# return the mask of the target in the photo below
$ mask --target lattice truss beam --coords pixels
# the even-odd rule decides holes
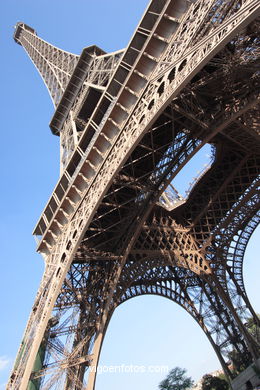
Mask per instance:
[[[74,69],[78,61],[79,56],[71,53],[66,52],[50,44],[37,36],[36,31],[23,23],[18,23],[16,26],[16,41],[23,46],[34,63],[47,86],[54,105],[57,105],[70,79]]]
[[[250,317],[258,321],[247,297],[243,282],[242,265],[247,242],[258,223],[259,196],[257,190],[259,171],[259,39],[257,35],[259,7],[257,1],[204,1],[186,2],[153,0],[150,5],[128,47],[122,55],[118,67],[103,93],[98,96],[93,114],[85,109],[71,111],[76,123],[80,123],[85,112],[81,138],[77,142],[54,193],[35,230],[40,237],[39,250],[45,256],[46,268],[8,389],[26,388],[29,380],[42,389],[83,389],[93,390],[95,381],[95,371],[87,369],[97,366],[103,338],[113,312],[119,304],[137,295],[156,294],[169,298],[187,310],[202,328],[212,345],[228,377],[233,378],[227,361],[234,351],[240,359],[241,370],[259,357],[259,347],[256,340],[249,334],[245,322]],[[174,178],[184,166],[206,143],[212,144],[212,163],[194,184],[186,198],[182,198],[174,188]],[[42,368],[34,370],[34,360],[42,349]]]
[[[72,153],[77,145],[79,139],[86,124],[87,118],[81,114],[84,104],[93,105],[100,96],[112,75],[119,60],[122,55],[123,50],[108,54],[96,46],[91,46],[83,50],[81,56],[70,53],[60,49],[50,44],[37,36],[36,31],[24,23],[20,22],[15,27],[15,31],[14,38],[16,42],[22,45],[38,70],[48,90],[54,105],[57,109],[51,123],[51,128],[54,134],[60,135],[60,140],[61,154],[60,158],[62,171],[68,162]]]

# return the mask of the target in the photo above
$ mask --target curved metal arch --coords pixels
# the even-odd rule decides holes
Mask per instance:
[[[234,306],[244,320],[246,320],[250,317],[254,318],[256,323],[260,324],[260,322],[248,298],[243,278],[243,265],[244,257],[247,245],[260,220],[259,203],[259,197],[257,191],[257,180],[256,180],[249,191],[244,195],[240,202],[231,215],[228,225],[220,228],[221,233],[218,241],[216,250],[217,255],[222,257],[222,263],[225,258],[225,266],[221,275],[218,275],[220,282],[229,295]]]
[[[190,272],[199,277],[206,280],[206,274],[203,274],[200,269],[196,271],[193,266],[193,261],[188,258],[180,261],[171,250],[167,251],[166,250],[160,255],[148,256],[143,256],[139,261],[131,263],[127,262],[124,268],[124,272],[121,276],[121,282],[125,283],[128,280],[137,280],[137,278],[143,276],[144,271],[148,271],[151,269],[151,265],[154,268],[159,266],[160,267],[164,266],[170,269],[172,267],[177,267],[186,271],[184,272]],[[128,277],[125,279],[124,281],[124,277]]]
[[[175,302],[185,309],[191,315],[202,327],[201,323],[195,313],[196,311],[194,307],[186,301],[181,294],[166,286],[161,286],[160,284],[156,285],[151,284],[144,287],[144,289],[141,284],[139,285],[130,286],[125,292],[121,298],[120,302],[117,305],[117,307],[123,303],[129,300],[138,296],[147,295],[155,295],[163,297]],[[202,329],[206,332],[207,328]]]
[[[230,244],[229,251],[229,255],[232,255],[232,260],[228,260],[231,262],[231,268],[233,273],[237,275],[237,279],[239,282],[241,288],[246,294],[246,289],[244,285],[243,274],[243,264],[244,258],[248,243],[249,243],[250,239],[258,226],[260,222],[260,211],[257,211],[255,215],[252,217],[244,228],[239,234],[236,241],[235,246],[233,253],[230,253],[232,248]]]
[[[258,188],[260,183],[260,179],[259,175],[254,179],[252,179],[252,182],[242,195],[232,207],[229,211],[227,215],[219,225],[213,230],[213,234],[218,247],[224,252],[227,257],[229,253],[231,258],[227,261],[233,261],[230,259],[235,259],[235,253],[236,249],[234,246],[234,239],[236,236],[240,237],[246,229],[250,222],[256,219],[258,222],[255,222],[254,225],[259,222],[259,213],[258,214],[259,206],[259,201]],[[232,263],[232,271],[234,272],[236,267]],[[257,167],[257,162],[255,162],[255,163]]]
[[[250,220],[244,228],[234,239],[237,238],[235,242],[235,249],[230,245],[229,249],[230,253],[233,248],[233,253],[231,253],[230,260],[231,265],[227,269],[228,289],[229,295],[233,303],[237,302],[236,303],[237,311],[240,311],[240,315],[246,320],[252,317],[256,324],[260,325],[260,320],[253,308],[247,294],[246,288],[244,284],[243,272],[244,258],[247,246],[249,242],[251,237],[256,229],[259,225],[260,212],[257,212]]]
[[[198,291],[199,297],[192,299],[187,290],[183,289],[179,286],[179,292],[177,287],[178,281],[173,282],[176,288],[174,291],[165,281],[165,285],[159,284],[145,284],[141,281],[140,285],[138,282],[129,286],[121,296],[119,301],[117,302],[117,306],[137,296],[146,295],[158,295],[169,299],[184,308],[200,326],[208,338],[226,374],[231,380],[233,376],[225,359],[227,356],[227,352],[232,350],[227,348],[233,346],[235,342],[238,351],[243,356],[245,360],[250,359],[248,351],[243,340],[239,339],[239,333],[237,327],[233,322],[229,313],[225,310],[223,318],[218,314],[216,314],[215,322],[211,311],[213,303],[209,301],[209,305],[204,308],[204,313],[202,313],[201,308],[197,309],[195,303],[197,299],[197,304],[201,305],[203,300],[205,305],[205,299],[203,299],[202,288],[198,285]],[[225,328],[224,321],[229,321],[229,325]],[[210,286],[205,284],[207,290],[211,289]],[[220,300],[216,305],[220,304]]]

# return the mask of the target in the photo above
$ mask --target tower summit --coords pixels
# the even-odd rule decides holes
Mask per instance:
[[[233,390],[244,390],[259,384],[260,357],[259,336],[252,334],[247,327],[248,319],[259,329],[260,324],[247,296],[242,271],[245,248],[259,221],[259,183],[260,151],[259,128],[259,43],[258,37],[260,5],[258,0],[228,1],[210,0],[151,0],[126,49],[108,55],[96,46],[85,47],[80,56],[62,51],[39,38],[34,30],[23,23],[17,23],[14,38],[27,52],[45,81],[56,108],[50,128],[61,139],[61,176],[34,230],[39,240],[38,249],[45,261],[45,270],[8,385],[8,390],[48,389],[93,390],[102,343],[114,310],[128,299],[145,294],[163,295],[183,307],[197,322],[213,347]],[[204,175],[198,178],[186,198],[181,198],[174,187],[175,176],[206,143],[212,146],[212,164]]]
[[[55,107],[56,107],[60,100],[70,79],[74,69],[78,61],[79,56],[62,50],[51,45],[42,39],[38,37],[36,31],[25,23],[19,22],[15,25],[14,40],[24,48],[36,67],[44,81],[47,87]]]
[[[60,148],[61,154],[60,159],[62,172],[77,144],[84,127],[112,74],[122,54],[122,50],[107,55],[102,49],[94,45],[84,48],[80,56],[64,51],[50,44],[39,37],[34,29],[22,22],[18,22],[15,27],[14,37],[14,41],[23,46],[29,56],[43,79],[51,97],[56,110],[50,124],[53,134],[60,136]]]

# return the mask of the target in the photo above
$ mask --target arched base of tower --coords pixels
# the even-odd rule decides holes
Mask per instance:
[[[260,357],[256,362],[251,365],[237,376],[232,382],[232,389],[235,390],[243,390],[256,389],[260,388]]]

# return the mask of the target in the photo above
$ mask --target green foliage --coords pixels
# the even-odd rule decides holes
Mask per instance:
[[[253,336],[256,341],[260,344],[260,329],[259,325],[253,317],[247,319],[246,327],[251,336]],[[260,321],[260,316],[258,313],[257,316]]]
[[[221,378],[218,376],[214,376],[207,374],[203,376],[202,381],[202,390],[227,390],[229,389],[229,385],[227,381],[226,380]]]
[[[229,358],[232,363],[232,370],[235,375],[237,375],[247,368],[251,361],[251,358],[249,354],[247,356],[245,353],[242,355],[234,349],[229,353]],[[256,319],[252,317],[249,317],[246,322],[245,326],[248,332],[255,340],[259,345],[260,343],[260,330],[259,321],[258,324]],[[260,321],[260,316],[258,313],[257,316]]]
[[[219,378],[227,382],[228,384],[228,381],[226,375],[224,373],[220,373],[218,376],[218,378]],[[232,390],[229,384],[228,385],[228,390]]]
[[[231,370],[233,373],[233,374],[237,375],[247,368],[250,363],[250,355],[242,354],[244,355],[242,355],[234,349],[229,353],[229,355],[228,356],[232,364],[231,366]]]
[[[167,376],[159,385],[159,389],[162,390],[187,390],[192,387],[194,383],[192,379],[191,378],[186,376],[186,369],[184,369],[179,367],[175,367],[175,368],[171,370]]]
[[[192,379],[186,376],[186,369],[176,367],[171,370],[167,376],[159,385],[159,390],[186,390],[191,389],[194,383]],[[226,379],[225,374],[221,374],[217,376],[213,376],[209,374],[205,374],[202,379],[202,390],[231,390],[228,382]],[[233,373],[238,374],[246,368],[250,362],[250,356],[245,356],[245,353],[243,356],[234,349],[229,354],[229,358],[232,363],[232,369]],[[248,319],[245,325],[247,329],[249,334],[260,344],[260,327],[256,320],[253,317]],[[257,316],[260,320],[260,316],[258,313]]]

